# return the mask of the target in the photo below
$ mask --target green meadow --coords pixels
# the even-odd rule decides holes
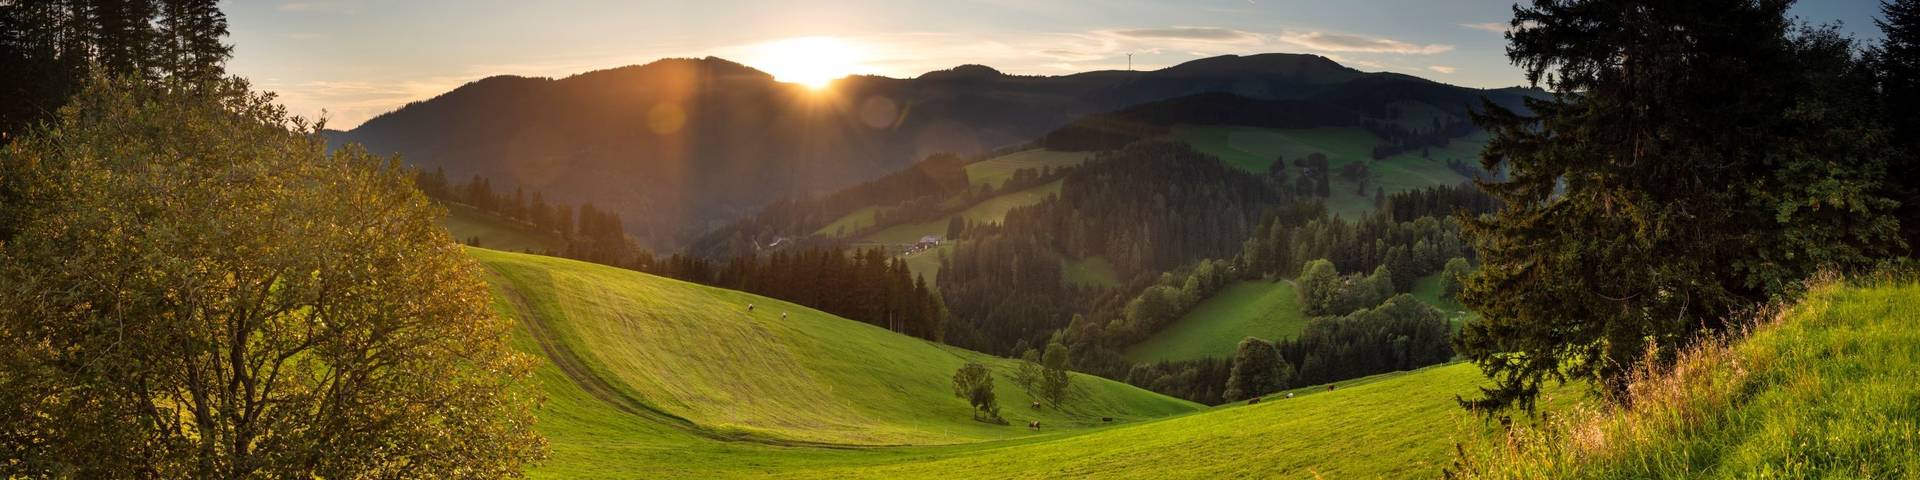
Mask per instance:
[[[1357,218],[1376,209],[1373,196],[1376,187],[1389,193],[1438,185],[1453,185],[1468,180],[1447,166],[1446,159],[1455,158],[1475,164],[1487,138],[1483,132],[1452,141],[1447,147],[1430,149],[1424,157],[1420,151],[1407,152],[1376,161],[1371,159],[1372,149],[1382,141],[1371,133],[1356,127],[1330,127],[1307,129],[1275,129],[1250,127],[1181,125],[1174,128],[1173,138],[1219,158],[1225,163],[1253,172],[1265,172],[1275,160],[1283,159],[1289,162],[1312,153],[1323,153],[1329,158],[1329,167],[1337,171],[1345,164],[1365,161],[1371,174],[1365,194],[1358,193],[1358,185],[1333,175],[1326,203],[1331,213],[1350,219]],[[1298,174],[1297,169],[1288,163],[1289,175]]]
[[[440,202],[447,212],[441,223],[457,241],[464,243],[470,239],[478,238],[480,247],[506,251],[557,252],[562,250],[565,244],[563,240],[554,235],[534,232],[531,226],[514,222],[469,206],[445,202]]]
[[[1045,184],[1018,191],[1000,194],[981,201],[955,214],[928,221],[894,225],[865,236],[862,240],[870,243],[891,244],[912,243],[928,235],[944,237],[951,219],[957,215],[978,223],[1000,222],[1004,220],[1007,213],[1015,208],[1038,204],[1051,196],[1058,195],[1062,187],[1062,181],[1056,180]]]
[[[537,359],[536,383],[548,395],[537,424],[551,444],[551,457],[528,474],[536,478],[623,478],[642,472],[653,478],[1054,478],[1062,476],[1187,478],[1329,476],[1431,476],[1447,462],[1454,434],[1480,434],[1486,427],[1453,404],[1451,395],[1469,393],[1482,379],[1470,365],[1448,365],[1345,382],[1336,390],[1300,389],[1298,397],[1255,405],[1208,408],[1094,377],[1075,374],[1072,399],[1063,411],[1030,409],[1028,397],[1008,379],[1012,361],[928,342],[763,297],[570,260],[469,248],[494,289],[496,310],[521,322],[514,344]],[[982,361],[994,369],[1002,413],[1014,426],[971,421],[969,406],[950,392],[951,372],[966,361]],[[1023,426],[1029,419],[1043,422],[1038,431]]]
[[[1301,310],[1296,291],[1288,280],[1270,281],[1245,281],[1228,286],[1190,311],[1178,321],[1127,351],[1128,360],[1136,363],[1187,360],[1212,357],[1231,357],[1240,341],[1249,336],[1271,341],[1295,336],[1304,329],[1308,319]]]
[[[1040,149],[1030,149],[972,163],[963,168],[972,185],[991,185],[998,188],[1014,175],[1017,171],[1025,169],[1040,170],[1046,168],[1056,169],[1079,165],[1092,157],[1092,152],[1065,152]]]

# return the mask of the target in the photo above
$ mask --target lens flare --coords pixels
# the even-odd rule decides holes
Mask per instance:
[[[830,85],[832,81],[852,73],[858,68],[862,53],[859,49],[843,41],[829,37],[804,37],[781,40],[762,44],[753,50],[752,57],[747,63],[774,76],[777,80],[799,84],[815,89],[821,89]]]

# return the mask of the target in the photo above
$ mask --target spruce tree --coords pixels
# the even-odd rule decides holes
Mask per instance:
[[[1529,407],[1544,383],[1578,378],[1595,380],[1616,400],[1624,400],[1626,372],[1643,361],[1664,362],[1701,335],[1726,329],[1734,311],[1790,291],[1817,268],[1857,268],[1898,246],[1889,202],[1879,195],[1884,151],[1875,148],[1871,129],[1859,124],[1858,106],[1836,101],[1851,88],[1829,64],[1850,62],[1850,54],[1816,32],[1790,35],[1787,0],[1537,0],[1516,8],[1508,55],[1536,85],[1544,83],[1556,96],[1528,101],[1526,113],[1487,103],[1475,120],[1492,133],[1481,164],[1488,171],[1507,171],[1509,178],[1481,185],[1506,207],[1491,216],[1463,217],[1464,231],[1483,261],[1467,283],[1461,300],[1480,314],[1459,335],[1455,347],[1496,381],[1480,398],[1462,402],[1470,408]]]

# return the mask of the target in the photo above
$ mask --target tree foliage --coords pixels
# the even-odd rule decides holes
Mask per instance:
[[[1651,351],[1658,362],[1703,334],[1723,330],[1732,311],[1790,290],[1817,268],[1857,268],[1899,247],[1881,182],[1886,151],[1864,100],[1874,96],[1847,41],[1826,29],[1790,30],[1787,0],[1711,0],[1680,2],[1617,0],[1537,0],[1515,9],[1508,56],[1537,84],[1544,82],[1557,97],[1527,102],[1531,115],[1488,104],[1478,121],[1492,133],[1482,166],[1511,176],[1481,185],[1505,206],[1492,216],[1462,219],[1482,265],[1468,282],[1461,299],[1481,316],[1464,329],[1457,347],[1497,382],[1469,407],[1529,406],[1545,381],[1595,378],[1612,393],[1622,393],[1626,371]]]
[[[1068,399],[1071,379],[1067,369],[1071,362],[1069,350],[1059,340],[1049,343],[1042,358],[1042,372],[1040,386],[1041,397],[1050,405],[1056,408],[1063,406]]]
[[[954,394],[958,397],[967,400],[974,410],[974,419],[979,421],[1004,424],[1005,420],[1001,418],[993,389],[993,380],[990,372],[985,365],[975,362],[969,362],[957,370],[952,378]]]
[[[1903,237],[1910,247],[1920,247],[1920,214],[1920,1],[1910,0],[1881,1],[1882,18],[1875,21],[1884,35],[1884,41],[1868,51],[1868,60],[1874,70],[1880,96],[1876,98],[1889,134],[1899,152],[1888,167],[1888,177],[1896,182],[1894,195],[1901,202],[1899,217],[1908,220],[1902,223]]]
[[[530,361],[506,344],[512,324],[493,314],[477,268],[436,224],[441,212],[420,195],[400,165],[351,147],[329,151],[313,126],[293,118],[239,81],[218,82],[193,94],[97,80],[53,124],[0,150],[9,234],[0,240],[0,453],[0,476],[111,478],[371,477],[511,477],[545,450],[532,422],[538,394],[530,384]]]
[[[1244,339],[1240,343],[1232,360],[1232,366],[1224,393],[1226,401],[1236,401],[1256,397],[1288,388],[1293,380],[1294,368],[1278,352],[1272,343],[1256,338],[1249,337]]]

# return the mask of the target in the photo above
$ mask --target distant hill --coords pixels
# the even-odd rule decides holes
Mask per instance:
[[[977,64],[928,73],[915,78],[849,77],[823,93],[779,82],[763,72],[722,59],[671,59],[554,79],[505,76],[487,78],[372,119],[351,131],[329,133],[334,142],[359,142],[377,152],[402,154],[413,166],[444,168],[454,180],[475,174],[490,177],[496,185],[544,191],[551,200],[575,204],[588,203],[620,213],[633,234],[655,248],[672,248],[779,199],[844,187],[906,166],[936,152],[975,153],[1026,142],[1087,115],[1170,98],[1219,91],[1257,100],[1318,99],[1351,108],[1416,98],[1448,111],[1458,110],[1488,91],[1443,85],[1403,75],[1361,72],[1314,55],[1264,54],[1207,58],[1155,71],[1101,71],[1062,76],[1013,76]]]

